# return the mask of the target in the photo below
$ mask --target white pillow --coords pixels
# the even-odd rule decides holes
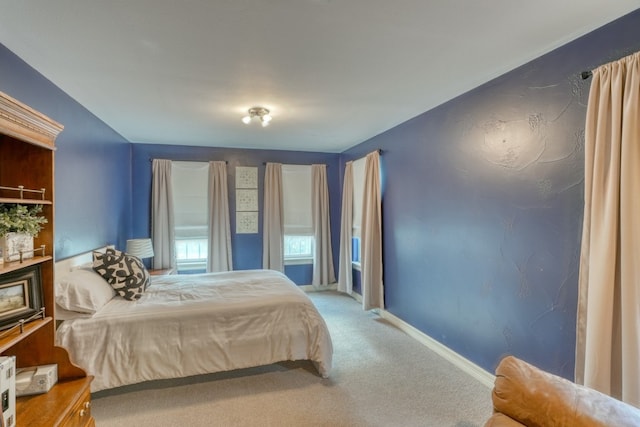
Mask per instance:
[[[117,294],[114,290],[104,278],[94,271],[86,269],[78,269],[70,272],[59,279],[56,279],[55,292],[55,300],[57,304],[65,310],[93,314],[101,308]]]
[[[85,263],[73,266],[70,269],[70,271],[74,271],[80,269],[92,269],[93,262],[91,261]]]
[[[84,313],[73,311],[68,311],[56,304],[55,310],[55,315],[56,321],[72,320],[79,318],[91,318],[92,314],[88,313]]]

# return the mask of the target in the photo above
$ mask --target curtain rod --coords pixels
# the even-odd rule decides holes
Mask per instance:
[[[302,166],[312,166],[313,164],[295,164],[289,163],[271,162],[263,162],[262,165],[267,165],[267,163],[279,163],[283,165],[287,165]],[[313,163],[316,164],[321,165],[325,165],[328,169],[329,167],[329,165],[322,163]]]
[[[217,160],[187,160],[163,159],[157,159],[160,160],[181,161],[182,162],[196,162],[207,163],[211,161],[219,161]],[[151,162],[155,159],[153,158],[149,158],[149,161]],[[228,161],[225,161],[226,164],[228,164]]]
[[[587,71],[582,71],[580,74],[580,75],[583,80],[590,78],[591,76],[592,78],[593,72],[589,70]],[[618,59],[618,60],[626,58],[627,57],[635,54],[633,53],[630,54],[625,56],[624,56]],[[618,61],[616,60],[612,60],[611,62],[613,62]]]
[[[171,160],[174,161],[194,162],[204,162],[215,161],[213,160]],[[383,154],[383,150],[381,149],[380,149],[379,149],[373,151],[377,151],[381,156]],[[149,158],[149,161],[151,162],[155,159],[153,158]],[[266,162],[261,163],[266,166],[267,162]],[[228,164],[228,161],[226,161],[224,162]],[[586,72],[581,73],[584,75],[584,73],[588,73]],[[592,72],[588,72],[589,74]],[[584,77],[582,78],[586,78],[588,77]],[[168,159],[166,160],[170,160],[172,159]],[[326,166],[329,167],[329,165]]]

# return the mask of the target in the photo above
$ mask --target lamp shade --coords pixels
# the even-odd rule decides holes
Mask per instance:
[[[126,245],[126,253],[137,257],[141,259],[145,258],[149,258],[154,256],[152,241],[150,238],[143,238],[139,239],[133,239],[127,240]]]

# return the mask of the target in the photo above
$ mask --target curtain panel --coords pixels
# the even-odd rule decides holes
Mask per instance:
[[[367,310],[384,307],[383,271],[382,262],[382,219],[379,152],[375,151],[366,156],[361,237],[361,254],[362,290],[363,308]]]
[[[587,111],[585,134],[585,201],[580,265],[576,347],[576,381],[640,408],[640,200],[638,193],[640,187],[640,52],[593,70]]]
[[[153,268],[158,269],[174,268],[176,266],[175,251],[174,218],[173,205],[173,197],[171,181],[171,172],[172,168],[170,160],[158,159],[153,159],[152,164],[152,181],[151,232],[154,251]]]
[[[208,188],[209,218],[207,272],[213,272],[232,271],[233,269],[228,195],[227,174],[226,162],[222,161],[211,161],[209,164],[209,177]]]
[[[326,169],[326,165],[314,164],[312,168],[312,218],[314,233],[315,248],[314,255],[312,284],[316,286],[325,286],[336,282],[335,277],[331,241],[329,198]]]
[[[283,205],[282,176],[282,165],[278,163],[267,163],[265,168],[264,191],[263,228],[263,268],[284,272],[284,228]]]

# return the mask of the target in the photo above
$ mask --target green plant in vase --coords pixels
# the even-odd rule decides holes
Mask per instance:
[[[24,258],[31,258],[33,255],[33,237],[37,235],[42,229],[43,225],[47,223],[47,219],[41,215],[43,205],[0,204],[0,251],[2,251],[0,258],[6,261],[13,261]]]

